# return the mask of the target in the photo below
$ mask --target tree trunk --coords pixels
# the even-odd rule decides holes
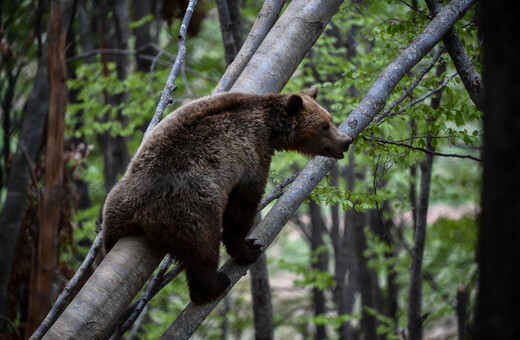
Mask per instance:
[[[40,146],[41,139],[49,108],[49,100],[50,96],[48,46],[47,40],[42,48],[34,83],[31,93],[28,98],[16,152],[13,157],[12,164],[7,186],[7,193],[0,219],[0,242],[1,246],[0,267],[0,311],[2,311],[7,292],[7,286],[9,281],[17,240],[27,204],[27,191],[31,175],[31,167],[35,162]],[[67,16],[63,18],[63,29],[67,28],[70,21],[70,11],[63,11]],[[67,0],[66,4],[71,5]]]
[[[499,340],[520,339],[520,293],[520,215],[518,211],[520,204],[520,158],[515,154],[520,147],[520,119],[517,106],[517,97],[520,90],[520,70],[518,66],[518,55],[514,46],[520,46],[520,37],[517,31],[517,16],[508,3],[482,0],[481,7],[484,47],[484,58],[486,70],[484,77],[486,92],[484,116],[484,150],[482,198],[482,209],[478,250],[479,277],[474,336],[477,340],[490,339]]]
[[[129,29],[129,17],[127,0],[119,0],[113,1],[102,0],[101,8],[101,47],[125,50],[128,48]],[[104,166],[105,187],[107,192],[116,184],[119,176],[125,171],[130,158],[128,154],[126,138],[120,135],[112,136],[111,132],[106,132],[98,136],[98,143],[103,154]],[[106,54],[102,54],[103,68],[103,74],[107,77],[109,73],[108,62],[115,62],[116,66],[117,78],[120,80],[125,80],[127,76],[128,58],[127,54],[118,54],[113,57]],[[106,92],[105,97],[106,104],[116,106],[127,101],[127,93],[111,95]],[[121,121],[123,126],[126,126],[125,119],[119,110],[116,116],[117,120]],[[110,119],[107,115],[101,119],[106,122]]]
[[[150,59],[143,58],[143,56],[152,56],[156,54],[156,50],[150,44],[151,42],[155,42],[150,33],[151,25],[151,21],[148,21],[134,28],[133,30],[135,37],[135,44],[134,48],[137,52],[136,54],[137,70],[143,72],[149,72],[152,62]],[[133,21],[136,22],[147,16],[152,14],[152,1],[144,0],[133,0]]]
[[[255,339],[260,340],[267,340],[274,339],[274,330],[271,294],[266,257],[263,253],[251,267],[250,271],[251,277],[251,287],[254,316],[255,334]]]
[[[361,340],[377,340],[378,336],[377,331],[378,321],[373,312],[377,312],[378,310],[377,282],[375,282],[375,275],[374,270],[368,267],[368,259],[364,254],[367,248],[365,230],[364,232],[364,227],[370,224],[369,217],[367,213],[361,214],[362,218],[357,218],[353,226],[355,234],[356,250],[357,251],[356,256],[358,260],[359,275],[358,278],[358,286],[361,297],[362,318],[360,323],[361,327]]]
[[[468,286],[462,285],[457,288],[457,303],[456,307],[458,326],[458,340],[467,340],[468,336],[467,327],[468,329],[468,320],[467,309],[469,302]]]
[[[363,218],[361,214],[352,209],[350,209],[344,212],[344,220],[343,233],[335,232],[331,234],[331,238],[341,242],[333,242],[334,246],[335,262],[335,275],[336,285],[334,293],[338,315],[347,315],[352,313],[356,298],[355,296],[358,289],[358,281],[359,277],[358,262],[355,237],[355,226],[359,220]],[[355,186],[356,172],[355,154],[352,149],[348,155],[349,159],[348,165],[343,171],[347,184],[347,189],[353,193]],[[350,321],[341,324],[338,330],[340,340],[350,340],[354,339],[354,329]]]
[[[408,308],[408,330],[410,339],[422,339],[422,325],[424,321],[422,315],[421,307],[422,303],[422,268],[424,251],[426,239],[427,217],[429,205],[430,188],[433,163],[433,153],[425,153],[425,159],[420,165],[421,170],[419,199],[417,203],[416,220],[414,234],[414,243],[412,251],[412,260],[409,289]],[[432,124],[433,118],[427,117],[426,149],[430,152],[434,152],[435,148],[432,145],[432,137],[428,126]],[[431,106],[434,110],[440,108],[441,93],[439,93],[432,99]],[[446,71],[446,63],[442,62],[436,69],[436,76],[439,77]]]
[[[26,336],[32,334],[46,315],[51,305],[50,297],[56,259],[57,242],[56,238],[61,202],[64,161],[64,146],[65,114],[67,102],[67,79],[65,59],[65,52],[66,30],[62,28],[62,17],[68,19],[67,15],[63,13],[68,7],[66,2],[50,1],[50,12],[48,42],[49,54],[48,58],[49,64],[50,91],[45,170],[45,175],[42,218],[40,225],[38,245],[38,255],[35,276],[31,277],[31,281],[36,280],[36,284],[30,284],[37,290],[31,292],[30,297],[28,322]]]
[[[311,223],[311,247],[312,257],[317,259],[313,261],[311,258],[311,264],[312,270],[324,271],[328,271],[328,252],[323,250],[325,243],[323,239],[323,234],[326,230],[326,226],[322,216],[320,206],[312,200],[309,203]],[[321,315],[326,313],[326,303],[324,291],[316,287],[313,287],[312,292],[313,297],[314,315],[316,316]],[[327,339],[327,334],[325,325],[316,325],[315,340]],[[316,251],[321,248],[320,253],[316,255]]]
[[[239,0],[216,0],[217,7],[225,53],[226,65],[228,66],[232,63],[242,44],[241,27],[241,18],[239,4]]]

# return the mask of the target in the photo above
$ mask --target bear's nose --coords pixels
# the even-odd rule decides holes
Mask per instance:
[[[348,150],[350,144],[352,143],[353,139],[345,134],[343,133],[341,133],[341,144],[344,151],[344,152]]]

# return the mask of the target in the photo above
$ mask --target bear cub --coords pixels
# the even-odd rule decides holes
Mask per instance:
[[[205,303],[219,296],[231,283],[227,275],[218,271],[220,239],[237,264],[254,263],[263,250],[253,239],[245,239],[250,230],[266,185],[271,159],[275,151],[292,150],[310,156],[318,155],[340,159],[351,143],[351,138],[337,130],[329,113],[316,102],[318,86],[297,93],[260,95],[240,93],[223,93],[202,98],[181,107],[163,119],[150,133],[130,163],[123,177],[108,194],[103,211],[103,233],[105,250],[109,251],[120,237],[127,235],[144,235],[153,248],[162,253],[168,252],[185,266],[191,301],[197,304]]]

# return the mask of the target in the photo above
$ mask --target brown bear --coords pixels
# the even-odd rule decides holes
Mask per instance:
[[[143,234],[154,249],[164,253],[168,252],[185,266],[192,301],[199,304],[212,300],[225,290],[231,282],[226,275],[217,271],[221,236],[227,251],[239,265],[253,263],[261,253],[261,245],[246,237],[250,230],[266,185],[271,159],[275,151],[294,150],[309,156],[321,155],[341,159],[352,139],[336,129],[329,113],[316,102],[318,86],[297,93],[260,95],[240,93],[226,93],[209,96],[184,105],[163,119],[151,132],[133,158],[124,176],[108,194],[103,211],[103,233],[105,249],[109,251],[121,236]]]

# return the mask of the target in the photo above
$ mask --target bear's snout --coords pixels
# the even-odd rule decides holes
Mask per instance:
[[[339,142],[340,146],[343,150],[343,152],[346,152],[348,150],[349,146],[352,142],[352,138],[343,133],[338,131],[340,135]]]
[[[344,157],[343,153],[348,150],[349,146],[352,142],[352,138],[343,133],[336,129],[333,129],[330,137],[329,141],[320,154],[320,155],[337,159],[343,159]]]

